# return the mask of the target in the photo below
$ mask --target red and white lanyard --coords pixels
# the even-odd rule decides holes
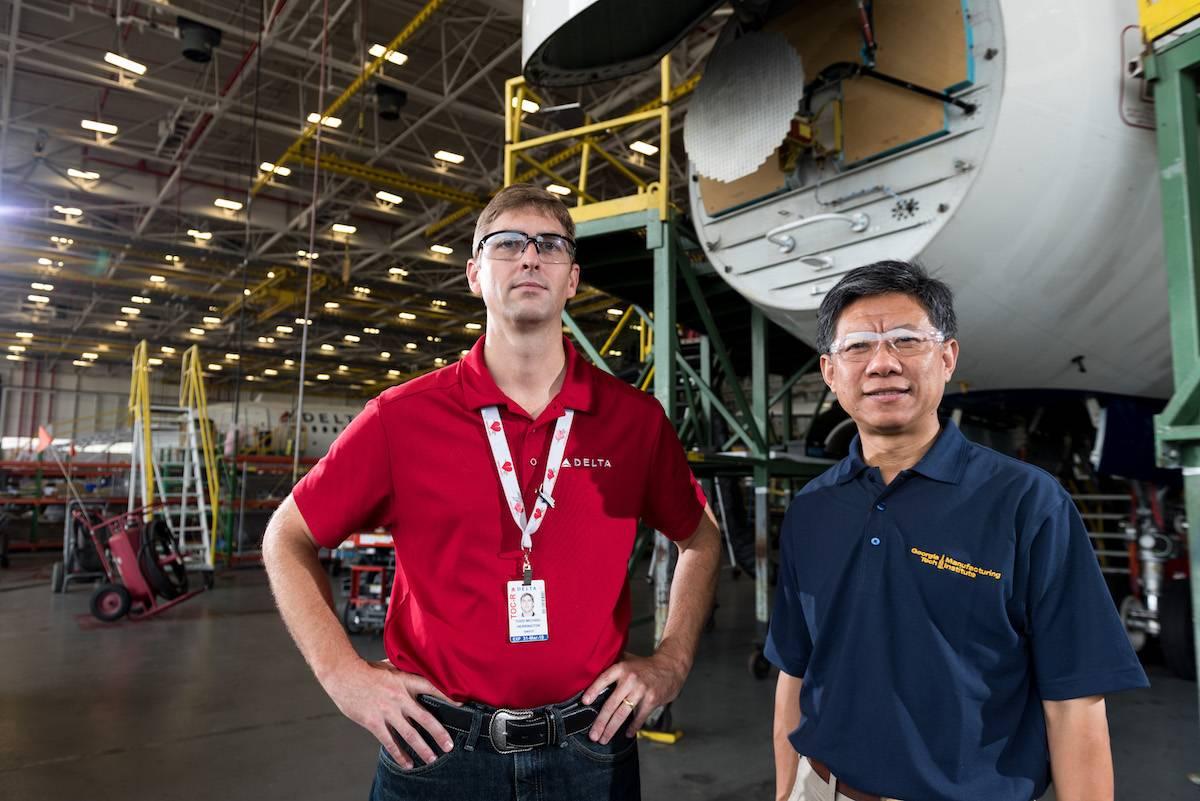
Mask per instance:
[[[527,516],[522,493],[516,477],[515,468],[497,405],[482,408],[481,413],[501,484],[508,501],[508,508],[522,535],[521,548],[527,552],[532,549],[532,536],[539,529],[548,509],[554,508],[553,490],[562,465],[574,414],[570,408],[558,419],[549,451],[544,477],[531,514]]]

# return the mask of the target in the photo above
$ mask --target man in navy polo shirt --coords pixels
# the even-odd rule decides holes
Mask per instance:
[[[262,552],[281,615],[323,688],[344,714],[368,730],[382,744],[371,796],[374,801],[488,799],[637,799],[640,794],[635,734],[652,710],[679,695],[713,597],[719,554],[718,532],[672,426],[656,400],[584,361],[562,334],[561,314],[580,281],[571,216],[557,196],[529,185],[515,185],[500,191],[479,216],[466,278],[487,309],[486,333],[462,361],[387,390],[370,401],[274,514]],[[388,661],[370,664],[358,656],[337,619],[316,549],[335,546],[354,531],[386,526],[396,545],[396,572],[383,635]],[[679,552],[663,637],[655,653],[645,658],[624,653],[631,614],[626,571],[639,519],[676,542]]]
[[[911,263],[880,262],[848,272],[824,298],[817,316],[823,378],[858,428],[849,456],[797,493],[783,522],[780,578],[765,656],[779,668],[774,725],[777,798],[811,801],[1028,801],[1041,797],[1053,778],[1058,801],[1112,801],[1114,783],[1103,694],[1148,685],[1114,608],[1085,529],[1071,499],[1051,475],[968,441],[936,412],[959,355],[951,291]]]

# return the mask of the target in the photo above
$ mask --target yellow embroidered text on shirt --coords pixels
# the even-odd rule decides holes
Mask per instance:
[[[909,552],[918,557],[923,564],[935,567],[939,570],[947,570],[974,579],[978,576],[987,576],[999,581],[1002,577],[1002,573],[992,570],[978,567],[969,563],[963,562],[946,555],[924,551],[914,547]]]

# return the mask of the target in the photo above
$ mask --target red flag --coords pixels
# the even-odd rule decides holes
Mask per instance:
[[[43,426],[39,426],[37,444],[35,450],[36,453],[41,453],[52,444],[52,437]]]

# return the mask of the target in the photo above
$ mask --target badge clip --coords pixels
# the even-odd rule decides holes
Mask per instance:
[[[528,552],[524,552],[522,572],[523,574],[523,585],[529,585],[532,583],[532,578],[533,574]]]

